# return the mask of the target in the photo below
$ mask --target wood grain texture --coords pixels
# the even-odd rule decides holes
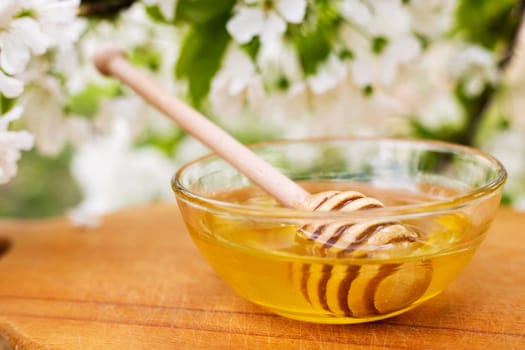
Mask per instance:
[[[73,227],[65,218],[31,222],[6,220],[0,221],[0,240],[9,240],[11,246],[0,259],[0,349],[244,349],[348,349],[525,349],[525,237],[523,233],[525,214],[506,209],[500,210],[486,240],[466,269],[446,292],[416,309],[398,317],[374,323],[344,326],[320,325],[289,320],[269,313],[235,295],[212,271],[188,237],[175,204],[161,204],[149,207],[128,209],[108,216],[98,230],[84,230]]]

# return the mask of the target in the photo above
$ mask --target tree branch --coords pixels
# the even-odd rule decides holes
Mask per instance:
[[[477,102],[471,111],[469,124],[465,131],[459,136],[458,141],[459,143],[467,145],[473,145],[476,135],[485,114],[496,94],[498,90],[498,86],[487,86],[477,100]],[[498,64],[499,72],[503,72],[508,66],[512,62],[519,39],[520,28],[521,28],[524,18],[525,12],[525,0],[521,0],[514,9],[514,16],[516,20],[516,27],[513,31],[510,39],[503,52],[503,54]]]

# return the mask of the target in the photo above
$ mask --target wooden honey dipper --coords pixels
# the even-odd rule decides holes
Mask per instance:
[[[93,59],[95,65],[102,74],[115,77],[130,87],[152,105],[176,122],[179,126],[211,149],[264,190],[284,206],[290,208],[318,211],[352,211],[384,207],[382,202],[354,191],[328,191],[312,195],[254,153],[197,111],[159,87],[153,80],[131,65],[122,50],[113,46],[106,46],[98,51]],[[326,224],[307,224],[297,232],[305,239],[311,241],[321,249],[325,249],[337,254],[354,251],[361,246],[383,246],[387,244],[409,243],[415,241],[418,237],[417,233],[396,222],[375,220],[364,223]]]

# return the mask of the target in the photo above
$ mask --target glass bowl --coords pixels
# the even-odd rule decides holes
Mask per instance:
[[[442,142],[404,139],[350,139],[280,141],[251,146],[253,151],[312,193],[328,190],[354,190],[381,201],[385,207],[354,211],[312,211],[284,208],[226,162],[212,154],[183,166],[172,179],[172,186],[181,212],[192,239],[219,276],[240,296],[275,313],[294,319],[313,322],[340,324],[367,322],[386,318],[405,312],[441,293],[466,265],[481,242],[499,206],[502,187],[506,179],[506,171],[496,159],[476,149]],[[384,245],[362,244],[359,249],[332,254],[321,243],[303,236],[304,227],[328,225],[365,225],[370,222],[396,223],[416,234],[416,239],[396,245],[394,240]]]

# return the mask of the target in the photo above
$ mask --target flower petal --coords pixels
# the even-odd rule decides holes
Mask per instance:
[[[19,106],[16,106],[13,108],[8,112],[2,116],[0,118],[0,132],[2,131],[6,131],[9,123],[20,118],[23,112],[23,107]]]
[[[6,75],[0,71],[0,93],[8,98],[14,98],[20,96],[24,90],[24,83],[17,79],[10,77]]]
[[[9,144],[9,146],[18,150],[28,150],[32,148],[34,144],[34,136],[28,131],[23,130],[21,131],[9,131],[2,136],[2,141]]]
[[[33,53],[39,55],[43,54],[49,46],[49,41],[48,37],[41,32],[40,25],[34,19],[26,17],[18,19],[12,23],[12,35],[14,35],[21,41],[30,48]]]
[[[0,37],[0,66],[6,73],[11,74],[16,74],[20,73],[24,71],[30,58],[30,53],[28,48],[19,40],[14,36],[8,33]]]
[[[0,3],[0,28],[7,28],[9,23],[12,21],[14,15],[16,15],[21,8],[19,2],[18,4],[16,0],[2,0]]]
[[[386,48],[384,56],[388,56],[402,63],[408,62],[416,58],[420,55],[421,51],[421,42],[412,36],[404,36],[392,41],[388,47]]]
[[[47,24],[53,23],[56,24],[71,24],[75,20],[78,8],[80,1],[78,0],[48,0],[37,6],[35,6],[36,16],[39,22]]]
[[[242,7],[237,14],[228,21],[226,27],[229,34],[240,44],[247,43],[252,40],[252,38],[260,33],[263,27],[264,15],[260,8],[250,8]]]
[[[266,44],[271,41],[279,39],[282,34],[286,31],[286,23],[276,12],[272,11],[268,15],[264,22],[262,29],[260,33],[260,39],[262,44]]]
[[[336,56],[331,55],[328,60],[321,65],[318,69],[316,74],[307,78],[307,80],[312,91],[317,94],[321,94],[326,92],[336,87],[346,76],[347,72],[345,67],[341,61],[335,57]]]
[[[355,23],[359,25],[364,26],[368,24],[372,20],[372,16],[371,9],[366,4],[359,0],[345,0],[341,6],[341,11],[343,15],[346,19]]]
[[[400,65],[410,62],[419,56],[421,52],[421,44],[418,40],[411,36],[407,36],[396,39],[389,44],[381,58],[381,80],[384,84],[389,85],[393,83],[397,76]]]
[[[6,75],[0,70],[0,93],[4,96],[8,98],[15,98],[21,95],[24,89],[24,83],[21,81]]]
[[[352,79],[357,86],[361,87],[365,87],[373,83],[374,76],[370,61],[360,60],[356,59],[358,60],[353,61],[351,65]]]
[[[279,13],[287,22],[292,23],[300,23],[304,18],[306,10],[307,5],[306,0],[277,0],[275,4],[276,8]]]
[[[36,5],[31,11],[34,12],[34,18],[39,22],[42,33],[47,36],[48,42],[48,46],[58,46],[77,41],[80,34],[78,25],[84,21],[76,18],[80,1],[78,0],[46,0],[40,4]]]
[[[10,122],[19,118],[23,110],[20,106],[14,108],[9,112],[0,118],[0,184],[7,183],[10,179],[16,175],[17,169],[17,162],[20,158],[20,151],[29,149],[33,147],[34,141],[33,135],[26,131],[11,131],[7,130]]]
[[[161,0],[163,1],[159,1],[159,8],[161,11],[163,15],[167,20],[171,20],[173,19],[175,15],[176,5],[176,0]]]

